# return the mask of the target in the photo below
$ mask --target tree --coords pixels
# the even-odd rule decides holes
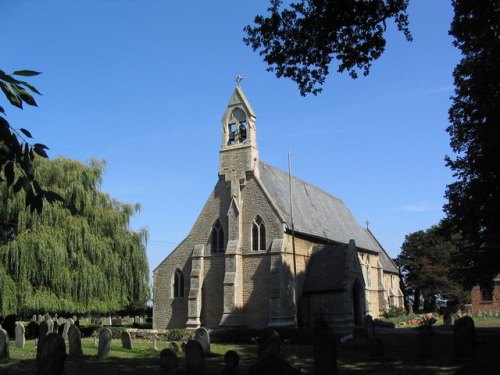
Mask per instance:
[[[449,113],[450,125],[447,129],[450,136],[450,145],[455,154],[455,158],[447,157],[446,162],[453,172],[456,181],[447,186],[445,211],[450,232],[461,234],[460,251],[454,259],[465,284],[469,287],[478,282],[485,286],[491,286],[492,280],[500,271],[500,69],[500,0],[479,1],[455,0],[453,4],[455,13],[450,32],[455,39],[453,44],[462,51],[463,57],[454,70],[455,93]]]
[[[417,231],[406,236],[397,260],[398,265],[401,267],[401,272],[406,290],[411,291],[414,295],[414,307],[416,312],[419,307],[420,295],[424,300],[424,309],[428,311],[434,309],[437,294],[442,295],[444,298],[454,300],[462,300],[466,297],[462,287],[454,280],[451,259],[453,255],[457,250],[453,242],[443,230],[442,225],[436,225],[424,231]]]
[[[403,32],[407,40],[411,41],[412,37],[408,27],[408,17],[406,13],[409,0],[373,0],[369,1],[349,0],[302,0],[290,4],[290,8],[281,9],[282,0],[271,0],[268,10],[271,14],[267,18],[259,15],[254,18],[255,26],[246,26],[244,30],[248,36],[244,38],[244,42],[262,55],[269,66],[268,71],[275,72],[276,76],[290,78],[298,84],[302,96],[311,93],[315,95],[321,92],[321,86],[329,73],[329,67],[333,59],[339,60],[338,73],[347,71],[352,78],[357,78],[359,69],[368,76],[372,62],[380,57],[385,49],[386,41],[384,37],[387,21],[393,17],[399,30]]]
[[[41,212],[44,201],[52,202],[62,199],[59,195],[42,187],[34,177],[33,163],[36,155],[48,158],[46,151],[48,149],[45,145],[38,143],[31,145],[25,138],[31,139],[32,135],[27,129],[21,128],[17,130],[11,126],[7,120],[4,108],[0,105],[0,169],[3,173],[4,180],[0,173],[0,182],[6,182],[16,193],[23,189],[25,193],[25,204],[33,211]],[[23,109],[23,103],[32,106],[38,106],[32,94],[41,94],[36,88],[27,82],[19,80],[13,76],[35,76],[41,73],[28,70],[17,71],[9,75],[0,70],[0,87],[11,105]]]
[[[145,248],[147,234],[145,230],[134,232],[129,227],[130,216],[139,210],[139,206],[120,203],[99,190],[105,163],[94,160],[87,165],[69,159],[59,158],[52,160],[35,158],[34,177],[39,181],[62,196],[65,200],[45,206],[39,214],[24,205],[25,191],[15,193],[5,185],[0,185],[0,196],[3,203],[0,207],[0,220],[5,235],[0,244],[0,316],[12,313],[31,313],[37,311],[54,311],[79,313],[116,311],[126,309],[137,309],[142,307],[150,297],[148,265]]]

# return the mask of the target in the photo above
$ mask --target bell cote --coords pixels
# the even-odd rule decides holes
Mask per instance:
[[[256,126],[255,128],[256,116],[239,84],[234,91],[222,118],[222,141],[219,156],[219,175],[224,176],[226,180],[230,180],[236,176],[240,179],[245,179],[246,173],[249,172],[258,174],[258,151],[256,139]]]

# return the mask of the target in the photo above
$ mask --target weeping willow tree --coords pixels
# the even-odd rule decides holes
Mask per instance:
[[[0,316],[15,313],[30,313],[38,311],[52,311],[82,313],[115,311],[142,308],[150,297],[149,282],[149,272],[145,248],[148,233],[144,230],[136,232],[131,230],[129,225],[130,217],[140,209],[139,205],[122,204],[100,190],[105,162],[93,160],[86,165],[73,160],[62,158],[47,160],[38,157],[35,170],[37,180],[47,188],[61,195],[65,201],[45,205],[40,213],[31,211],[25,204],[27,198],[24,192],[13,193],[11,189],[0,182],[0,195],[3,203],[0,207]]]

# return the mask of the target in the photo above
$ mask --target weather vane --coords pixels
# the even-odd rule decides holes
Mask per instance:
[[[238,88],[240,86],[240,82],[244,79],[243,78],[242,76],[238,74],[238,75],[235,80],[237,84]]]

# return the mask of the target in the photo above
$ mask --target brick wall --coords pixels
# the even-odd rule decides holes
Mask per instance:
[[[493,293],[491,301],[483,301],[481,293],[481,290],[479,286],[475,286],[472,288],[471,295],[472,313],[477,314],[481,311],[489,314],[490,312],[494,313],[500,310],[500,281],[496,281],[494,287]]]

